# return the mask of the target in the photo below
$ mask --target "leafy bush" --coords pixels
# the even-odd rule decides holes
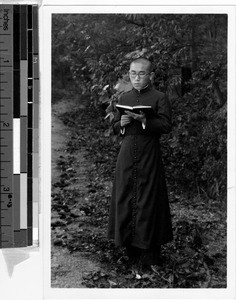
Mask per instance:
[[[175,99],[172,104],[173,106],[173,128],[172,133],[168,136],[163,138],[163,145],[164,149],[163,153],[166,166],[168,171],[167,176],[171,183],[179,184],[187,190],[205,194],[211,198],[221,198],[223,201],[226,197],[227,160],[227,123],[226,114],[219,114],[213,108],[209,107],[209,103],[210,95],[199,95],[193,90],[182,98]]]
[[[173,112],[173,132],[162,139],[164,160],[166,164],[168,182],[187,190],[205,194],[207,197],[225,199],[226,193],[226,159],[227,155],[226,142],[227,123],[225,111],[227,96],[227,14],[179,14],[175,15],[164,14],[63,14],[53,16],[52,36],[53,90],[55,98],[61,98],[61,89],[74,91],[74,95],[86,95],[86,99],[95,106],[116,100],[117,93],[113,92],[117,81],[127,73],[131,59],[143,55],[152,60],[155,72],[154,85],[160,90],[169,94],[172,100]],[[104,131],[107,137],[111,132],[108,124]]]

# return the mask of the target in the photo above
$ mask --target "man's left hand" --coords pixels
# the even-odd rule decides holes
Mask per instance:
[[[146,124],[146,118],[145,114],[141,111],[140,114],[137,114],[129,111],[125,111],[125,113],[134,119],[144,124]]]

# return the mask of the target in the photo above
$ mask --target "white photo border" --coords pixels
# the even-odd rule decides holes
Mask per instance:
[[[40,7],[40,21],[41,25],[40,34],[41,98],[40,127],[40,151],[41,155],[40,164],[40,191],[41,208],[39,241],[43,252],[43,281],[44,299],[148,299],[234,299],[235,295],[235,200],[235,168],[236,164],[235,157],[235,65],[235,7],[230,5],[223,5],[185,6],[177,5],[165,6],[153,5],[149,6],[135,5],[124,6],[120,5],[93,5],[89,6],[81,5],[49,5],[46,0],[44,5]],[[94,13],[175,13],[203,13],[228,14],[228,120],[228,177],[228,198],[227,221],[228,226],[227,235],[228,246],[227,265],[227,289],[141,289],[137,290],[127,289],[63,289],[51,288],[51,257],[50,253],[51,245],[50,235],[51,209],[51,171],[49,167],[51,164],[51,154],[48,148],[51,143],[51,44],[52,14],[58,14],[61,13],[65,14]]]

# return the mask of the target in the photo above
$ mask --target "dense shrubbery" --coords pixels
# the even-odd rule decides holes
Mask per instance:
[[[89,101],[96,105],[100,102],[109,101],[114,93],[113,89],[118,79],[124,75],[132,58],[143,55],[152,59],[155,70],[155,86],[159,89],[168,93],[172,101],[173,111],[173,129],[171,134],[162,138],[164,160],[166,165],[168,182],[195,193],[205,194],[209,199],[217,199],[226,200],[226,181],[227,151],[226,147],[227,127],[226,108],[227,64],[227,15],[211,15],[142,15],[84,15],[79,15],[53,15],[52,45],[53,75],[53,91],[58,100],[60,96],[60,91],[65,90],[75,94],[85,95]]]
[[[167,175],[171,184],[181,185],[185,190],[192,191],[207,195],[210,198],[215,198],[225,200],[226,194],[227,150],[227,143],[226,139],[227,133],[226,118],[226,114],[220,115],[211,111],[199,107],[201,102],[200,98],[193,99],[192,95],[187,94],[182,98],[175,99],[172,104],[173,108],[173,129],[170,135],[163,138],[163,154],[167,170]],[[192,113],[189,112],[191,106]],[[193,102],[195,100],[195,106]]]

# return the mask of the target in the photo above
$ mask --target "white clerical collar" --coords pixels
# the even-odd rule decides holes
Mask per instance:
[[[146,85],[146,86],[139,90],[137,88],[137,90],[139,93],[144,90],[148,88],[149,86],[149,84]]]

